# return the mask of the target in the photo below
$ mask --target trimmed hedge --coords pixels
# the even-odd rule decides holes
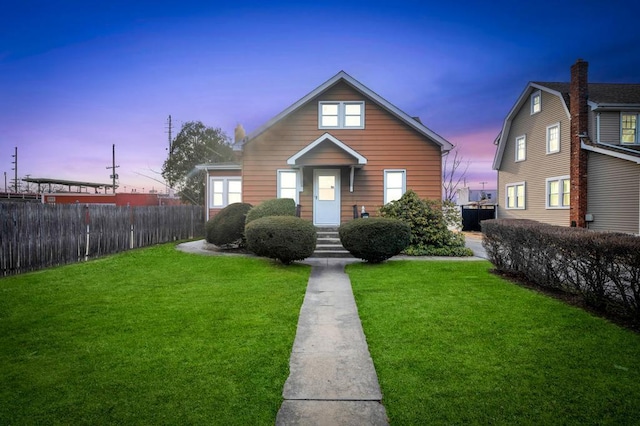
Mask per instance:
[[[481,225],[484,236],[483,243],[489,259],[498,271],[524,277],[528,281],[541,287],[552,288],[580,295],[587,304],[597,309],[618,313],[630,317],[640,325],[640,237],[627,234],[598,232],[580,228],[572,228],[548,225],[530,220],[498,219],[482,221]]]
[[[254,207],[247,213],[246,220],[246,224],[263,217],[276,216],[296,216],[296,206],[294,200],[289,198],[282,198],[278,199],[269,199]]]
[[[253,206],[247,203],[233,203],[224,208],[206,223],[206,241],[210,243],[214,244],[223,248],[227,248],[231,246],[243,246],[245,222],[247,213]]]
[[[379,263],[399,254],[409,245],[411,236],[411,230],[409,226],[397,219],[385,218],[361,218],[342,224],[338,229],[341,242],[344,248],[350,252],[353,256],[364,260],[371,263]]]
[[[257,219],[247,223],[245,230],[247,245],[248,249],[257,255],[280,260],[284,264],[289,264],[297,260],[302,260],[312,255],[315,249],[317,237],[316,229],[311,222],[294,216],[271,216]]]
[[[415,256],[472,256],[473,252],[465,246],[464,234],[451,232],[448,227],[448,221],[455,225],[456,217],[449,209],[446,217],[443,211],[443,202],[433,200],[423,200],[413,190],[409,190],[398,200],[390,202],[380,208],[380,216],[397,219],[407,224],[411,231],[411,240],[409,246],[404,250],[405,254]]]

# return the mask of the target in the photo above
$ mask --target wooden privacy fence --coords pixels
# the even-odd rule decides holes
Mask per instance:
[[[54,205],[30,203],[0,203],[0,275],[5,276],[85,260],[134,248],[143,247],[171,241],[200,237],[204,235],[204,212],[201,206],[161,206],[121,207],[105,205]]]

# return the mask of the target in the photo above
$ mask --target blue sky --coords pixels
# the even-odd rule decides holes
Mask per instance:
[[[506,115],[529,81],[569,81],[569,68],[578,57],[589,61],[590,82],[640,82],[640,32],[636,31],[640,8],[635,2],[612,0],[512,2],[350,1],[217,1],[213,2],[179,1],[23,1],[3,6],[0,21],[0,169],[12,179],[12,154],[18,146],[18,175],[102,182],[109,182],[112,144],[116,144],[116,161],[122,190],[164,189],[159,172],[167,153],[166,119],[172,114],[175,135],[183,122],[199,120],[230,135],[238,122],[251,132],[342,69],[411,116],[419,116],[428,127],[457,146],[464,160],[470,162],[467,181],[472,188],[495,186],[495,174],[491,169],[495,139]]]

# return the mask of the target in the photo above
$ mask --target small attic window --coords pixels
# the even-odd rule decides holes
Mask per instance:
[[[364,114],[365,106],[363,101],[350,101],[346,102],[319,102],[318,114],[319,116],[319,129],[334,129],[338,128],[349,129],[364,129]]]
[[[541,110],[541,92],[539,91],[535,91],[531,96],[531,113],[532,115],[540,112]]]

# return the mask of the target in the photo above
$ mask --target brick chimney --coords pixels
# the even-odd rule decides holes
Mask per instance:
[[[570,139],[570,221],[572,227],[586,227],[585,215],[587,211],[587,152],[581,149],[581,140],[580,135],[586,136],[588,131],[588,62],[578,59],[571,68],[570,97],[571,132]]]

